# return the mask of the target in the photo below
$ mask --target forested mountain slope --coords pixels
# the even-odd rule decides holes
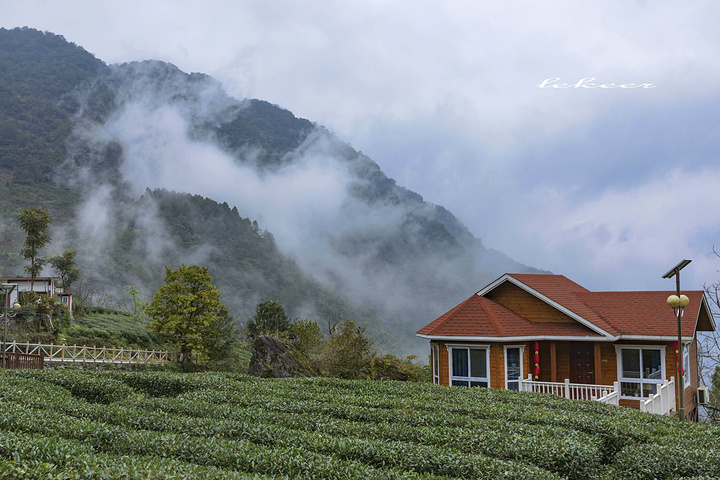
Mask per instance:
[[[246,319],[255,303],[272,298],[283,302],[292,316],[303,316],[323,322],[344,317],[371,323],[375,332],[394,332],[384,340],[387,346],[402,345],[407,352],[415,330],[502,273],[532,270],[486,248],[450,212],[395,184],[371,159],[342,142],[324,128],[261,100],[230,98],[218,82],[201,73],[186,74],[170,64],[152,60],[109,66],[60,36],[29,29],[0,30],[0,222],[0,265],[6,274],[20,272],[19,245],[22,240],[14,219],[18,209],[45,205],[55,216],[52,251],[77,248],[85,283],[99,286],[117,297],[129,285],[135,285],[147,298],[161,282],[165,265],[193,264],[210,265],[210,271],[233,315]]]

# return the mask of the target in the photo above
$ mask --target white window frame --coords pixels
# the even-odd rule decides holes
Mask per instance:
[[[487,382],[487,388],[491,388],[490,369],[491,371],[490,360],[490,345],[466,344],[447,344],[449,368],[449,385],[453,386],[453,380],[462,381],[467,381],[469,385],[472,382]],[[470,376],[464,377],[459,377],[454,375],[453,367],[453,349],[461,349],[468,350],[468,357],[470,349],[481,350],[485,350],[486,356],[486,371],[487,377],[474,377]],[[468,358],[468,369],[470,374],[470,358]]]
[[[691,384],[690,369],[690,344],[685,344],[683,350],[683,368],[685,372],[684,379],[684,388],[688,388]]]
[[[504,366],[505,374],[504,372],[505,382],[505,389],[509,391],[508,385],[510,381],[518,383],[518,390],[519,392],[524,376],[524,371],[523,367],[524,361],[524,351],[525,345],[504,345]],[[519,362],[519,376],[517,380],[508,380],[507,349],[515,348],[519,349],[519,354],[518,358]]]
[[[431,346],[431,354],[433,382],[435,384],[439,384],[439,345],[432,343]]]
[[[617,369],[617,375],[620,386],[620,390],[622,393],[622,383],[638,383],[642,392],[642,385],[647,384],[652,384],[661,385],[667,377],[666,372],[666,345],[616,345]],[[624,349],[640,350],[641,374],[642,376],[642,350],[660,350],[661,374],[661,378],[657,380],[640,378],[627,378],[623,377],[622,353]],[[621,393],[621,398],[626,399],[638,400],[647,397],[637,396],[623,396]]]

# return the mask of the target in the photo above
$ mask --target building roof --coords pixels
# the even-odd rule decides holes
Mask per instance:
[[[521,339],[573,339],[613,341],[623,339],[677,338],[677,320],[673,311],[666,304],[667,297],[676,292],[668,291],[654,291],[592,292],[561,275],[541,274],[506,274],[418,331],[418,336],[497,341],[509,341]],[[534,322],[485,296],[507,281],[570,318],[564,322]],[[703,291],[682,291],[690,300],[690,304],[685,308],[682,325],[682,337],[693,338],[696,330],[715,331],[715,326]]]
[[[538,336],[589,336],[601,338],[601,336],[579,323],[533,323],[503,306],[489,299],[476,294],[466,300],[419,331],[418,334],[435,336],[468,337],[500,337],[504,338]]]

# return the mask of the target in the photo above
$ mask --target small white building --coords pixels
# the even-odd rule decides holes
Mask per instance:
[[[60,282],[60,277],[36,277],[33,284],[30,277],[0,277],[0,282],[4,284],[12,284],[16,286],[5,300],[4,305],[7,308],[11,307],[16,301],[23,305],[23,295],[27,292],[33,291],[41,295],[45,295],[60,300],[72,313],[72,293],[64,292],[58,285]]]

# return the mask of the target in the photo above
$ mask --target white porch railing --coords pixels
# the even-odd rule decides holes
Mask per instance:
[[[601,397],[597,398],[593,398],[593,400],[597,400],[599,402],[619,406],[620,392],[619,386],[618,382],[614,382],[613,389],[612,391],[606,393]]]
[[[665,380],[663,384],[659,385],[657,393],[651,396],[646,400],[640,400],[640,410],[645,412],[665,415],[674,410],[676,406],[675,383],[675,378],[671,377],[670,381]]]
[[[542,393],[552,394],[575,400],[583,399],[590,400],[595,400],[602,399],[603,403],[611,403],[605,398],[614,393],[619,394],[619,389],[616,381],[614,385],[575,384],[566,379],[564,383],[550,382],[540,382],[532,380],[532,375],[528,375],[528,379],[521,381],[521,390]]]
[[[563,383],[553,382],[538,382],[532,380],[532,375],[528,375],[528,379],[521,381],[520,390],[541,393],[552,394],[574,400],[582,399],[593,400],[614,405],[619,405],[621,391],[618,381],[611,386],[601,385],[571,384],[567,378]],[[658,386],[658,392],[647,399],[640,399],[640,410],[649,413],[665,415],[671,414],[675,409],[675,380],[672,376],[670,381],[665,380],[663,384]]]

